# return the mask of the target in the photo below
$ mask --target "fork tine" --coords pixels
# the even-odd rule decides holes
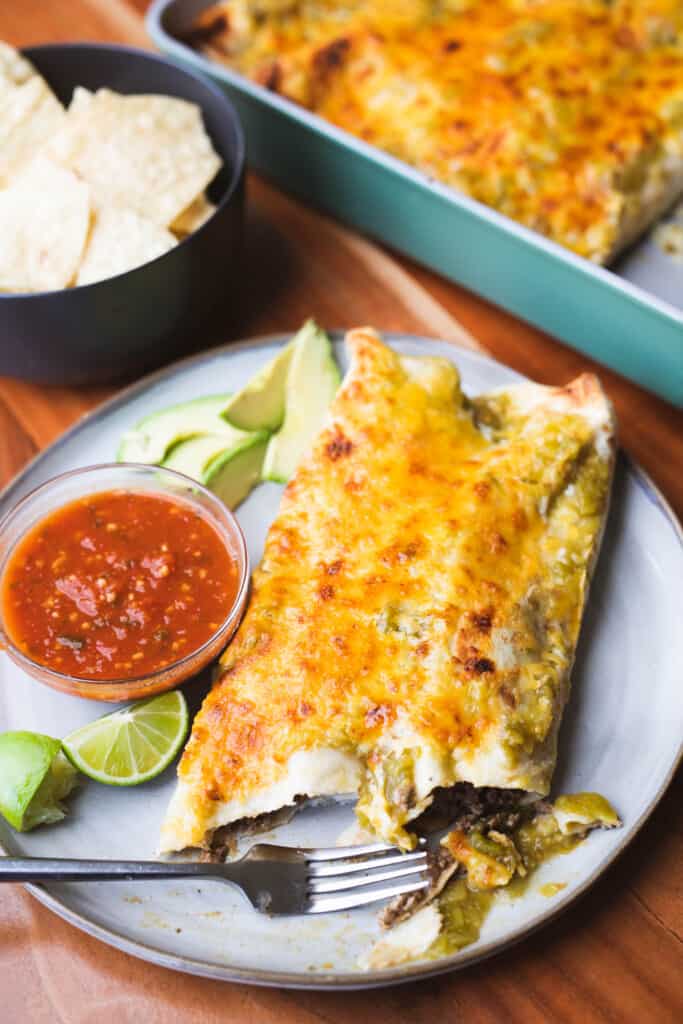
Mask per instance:
[[[341,878],[325,878],[319,879],[311,878],[309,891],[311,895],[341,891],[370,885],[399,878],[407,878],[419,872],[424,872],[427,867],[426,862],[413,865],[404,868],[395,868],[391,870],[374,872],[360,878],[356,876]]]
[[[377,843],[348,847],[310,848],[302,848],[301,851],[308,862],[346,859],[350,857],[366,856],[396,849],[387,843]]]
[[[338,860],[328,864],[315,861],[309,865],[309,875],[313,878],[360,873],[376,868],[382,868],[401,863],[407,865],[419,862],[426,864],[426,851],[416,851],[412,853],[401,853],[390,847],[383,854],[373,857],[366,857],[357,861],[342,862]]]
[[[396,896],[423,890],[431,884],[429,880],[425,880],[408,884],[402,883],[395,883],[376,889],[360,889],[340,895],[311,895],[305,912],[310,914],[315,913],[326,913],[353,909]]]

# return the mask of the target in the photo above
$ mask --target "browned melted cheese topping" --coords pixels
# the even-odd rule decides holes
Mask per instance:
[[[456,370],[447,360],[401,358],[369,330],[356,330],[347,338],[353,365],[332,406],[329,421],[285,491],[280,511],[268,534],[262,563],[255,573],[250,605],[237,637],[223,657],[217,681],[198,716],[178,772],[187,793],[185,822],[169,822],[178,844],[200,844],[220,805],[235,806],[282,778],[295,751],[327,749],[351,754],[363,766],[358,813],[367,824],[396,841],[408,843],[401,826],[425,805],[434,786],[458,781],[547,790],[554,759],[554,743],[583,606],[586,585],[605,510],[611,467],[609,410],[595,378],[584,376],[564,390],[521,385],[533,409],[514,412],[502,393],[471,407],[460,391]],[[597,430],[605,431],[607,450],[598,451]]]
[[[206,53],[352,133],[589,258],[604,262],[656,214],[656,209],[683,189],[683,7],[679,0],[459,0],[455,3],[425,0],[302,0],[295,2],[229,0],[203,11],[192,41]]]

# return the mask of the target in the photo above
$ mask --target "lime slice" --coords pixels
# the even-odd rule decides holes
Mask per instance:
[[[104,784],[123,786],[133,786],[156,777],[169,765],[182,745],[188,730],[188,709],[181,691],[173,691],[159,696],[140,701],[88,724],[73,732],[62,741],[63,748],[74,765],[88,777]]]
[[[68,794],[76,781],[76,771],[63,755],[60,741],[46,735],[25,731],[13,731],[0,735],[0,812],[17,831],[27,831],[41,824],[48,824],[61,820],[66,814],[61,802]]]

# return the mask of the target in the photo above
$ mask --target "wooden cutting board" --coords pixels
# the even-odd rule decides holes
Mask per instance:
[[[656,813],[621,859],[574,909],[514,949],[468,971],[390,990],[362,993],[303,993],[235,986],[173,973],[131,958],[89,938],[51,914],[17,886],[0,890],[0,1023],[5,1024],[140,1024],[223,1021],[238,1024],[417,1024],[422,1021],[539,1024],[543,1022],[683,1022],[683,840],[680,809],[683,803],[680,774]],[[329,328],[371,323],[381,328],[435,335],[488,351],[498,359],[545,383],[562,383],[585,369],[598,371],[618,411],[623,444],[652,475],[680,516],[683,511],[683,415],[662,401],[476,297],[318,215],[254,178],[249,181],[249,224],[244,296],[230,333],[193,340],[202,347],[235,337],[292,329],[311,313]],[[35,0],[0,3],[0,38],[19,45],[79,39],[120,41],[148,47],[142,16],[147,0],[75,0],[59,4]],[[4,483],[32,456],[111,391],[48,389],[0,378],[0,481]]]

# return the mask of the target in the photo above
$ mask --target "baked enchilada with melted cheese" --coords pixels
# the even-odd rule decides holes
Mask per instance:
[[[462,393],[456,368],[444,359],[399,356],[370,329],[357,329],[346,337],[352,365],[328,412],[327,423],[286,488],[278,516],[270,528],[245,619],[221,662],[216,682],[197,717],[179,768],[178,786],[163,826],[163,850],[212,846],[225,826],[257,818],[305,798],[357,794],[357,817],[365,829],[408,850],[415,844],[414,822],[455,798],[456,819],[466,804],[483,803],[475,818],[506,814],[549,793],[558,735],[589,580],[606,514],[614,454],[612,412],[596,378],[586,374],[562,389],[525,383],[470,400]]]
[[[223,0],[202,12],[188,41],[211,57],[438,179],[595,262],[606,263],[637,237],[683,189],[683,6],[679,0],[499,0]]]

